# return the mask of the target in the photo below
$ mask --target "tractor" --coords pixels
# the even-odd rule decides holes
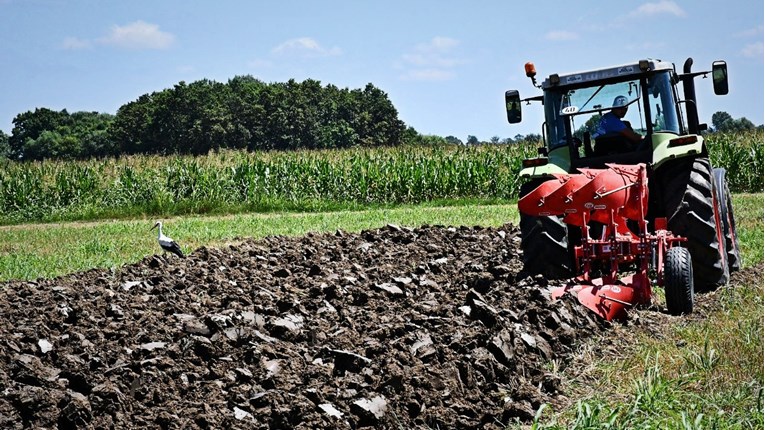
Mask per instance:
[[[507,121],[512,124],[522,121],[522,106],[541,101],[546,119],[542,127],[543,144],[535,158],[523,160],[519,204],[524,271],[554,279],[575,277],[575,281],[553,292],[553,299],[567,292],[577,295],[580,302],[608,320],[623,318],[629,308],[650,302],[652,284],[665,287],[668,312],[674,314],[691,313],[695,292],[727,285],[731,272],[739,269],[740,259],[733,209],[724,169],[712,168],[702,132],[708,127],[698,121],[695,78],[711,76],[715,95],[728,94],[727,63],[715,60],[710,71],[692,72],[693,59],[687,58],[680,74],[673,63],[650,59],[589,71],[551,75],[538,85],[534,63],[525,64],[526,75],[543,94],[522,99],[517,90],[505,91]],[[616,108],[627,108],[620,120],[631,132],[604,133],[599,120]]]

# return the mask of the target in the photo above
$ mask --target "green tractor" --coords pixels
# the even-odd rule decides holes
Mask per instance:
[[[656,60],[641,60],[635,63],[575,73],[550,75],[538,86],[534,64],[526,63],[526,73],[536,88],[541,88],[542,95],[522,99],[516,89],[505,92],[508,122],[519,123],[522,117],[522,105],[542,101],[545,117],[542,134],[545,146],[539,149],[539,157],[525,160],[519,177],[524,181],[519,194],[524,196],[555,175],[576,173],[580,168],[603,168],[608,164],[630,165],[644,163],[648,170],[649,207],[647,219],[666,218],[669,231],[688,240],[684,245],[691,255],[694,284],[698,291],[728,284],[730,272],[739,269],[740,258],[732,205],[724,169],[712,168],[702,132],[707,126],[699,123],[694,78],[711,75],[715,94],[723,95],[728,93],[727,64],[723,61],[713,62],[711,71],[691,72],[693,60],[689,57],[683,67],[683,73],[678,73],[673,63]],[[534,216],[521,214],[523,261],[526,272],[553,278],[571,277],[576,268],[572,249],[581,241],[581,229],[566,225],[559,216]],[[618,108],[622,109],[621,120],[628,130],[617,133],[605,133],[599,119]],[[597,234],[599,226],[591,226],[591,235]]]

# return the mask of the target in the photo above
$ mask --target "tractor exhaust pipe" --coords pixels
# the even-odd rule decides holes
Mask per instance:
[[[691,73],[691,69],[693,64],[693,59],[689,57],[685,62],[683,68],[684,77],[683,78],[683,88],[685,99],[691,102],[686,104],[686,107],[689,131],[690,134],[699,134],[699,122],[696,101],[696,95],[694,77]]]

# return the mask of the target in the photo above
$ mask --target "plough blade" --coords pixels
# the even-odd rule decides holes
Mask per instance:
[[[639,303],[639,294],[637,294],[634,287],[630,285],[583,285],[582,284],[555,288],[551,293],[551,298],[556,300],[567,293],[575,295],[580,303],[608,321],[626,319],[627,310]]]
[[[574,207],[569,204],[573,191],[588,182],[590,178],[578,174],[576,175],[556,175],[556,178],[545,182],[528,194],[520,199],[518,203],[519,211],[528,215],[539,216],[550,216],[570,214],[580,212],[579,208]]]

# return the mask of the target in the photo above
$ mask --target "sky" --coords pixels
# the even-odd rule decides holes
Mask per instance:
[[[635,62],[647,57],[676,63],[679,72],[688,56],[694,59],[694,71],[711,70],[712,61],[725,60],[729,64],[730,94],[715,97],[710,80],[696,79],[700,120],[711,124],[711,115],[720,110],[762,125],[764,97],[763,46],[763,2],[759,0],[693,0],[534,2],[501,0],[465,1],[439,0],[320,0],[247,1],[243,0],[0,0],[0,89],[0,130],[11,135],[14,117],[37,108],[110,113],[145,94],[204,79],[225,82],[236,76],[250,75],[266,82],[313,79],[342,88],[363,88],[368,82],[387,93],[402,120],[422,134],[457,137],[464,141],[471,135],[483,140],[541,132],[543,119],[541,105],[524,106],[524,122],[508,125],[504,105],[504,91],[517,88],[523,98],[540,94],[523,72],[525,62],[534,62],[540,77]]]

